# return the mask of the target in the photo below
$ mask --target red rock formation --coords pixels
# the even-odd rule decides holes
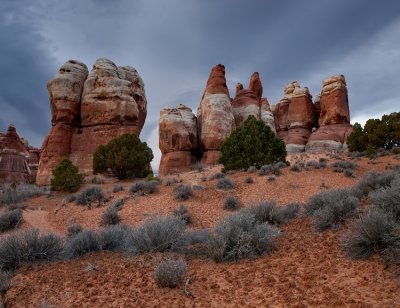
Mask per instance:
[[[345,124],[350,122],[350,117],[348,101],[347,90],[345,79],[343,75],[333,76],[324,80],[323,83],[323,87],[321,92],[320,105],[321,111],[319,121],[319,125],[341,124]]]
[[[205,153],[209,151],[220,151],[222,144],[235,128],[235,121],[232,113],[231,102],[229,96],[229,92],[226,85],[225,74],[225,70],[224,66],[219,64],[212,69],[197,113],[198,133],[201,148],[204,153],[205,157],[211,156]],[[204,159],[204,162],[210,165],[215,164],[217,160],[209,159]],[[214,158],[218,156],[213,154],[212,157]]]
[[[317,102],[317,108],[320,108],[319,123],[320,127],[312,133],[306,147],[306,151],[312,152],[316,152],[328,150],[342,150],[347,148],[346,142],[347,136],[352,132],[352,127],[350,124],[350,118],[346,83],[343,75],[333,76],[324,80],[320,98]]]
[[[257,97],[253,91],[249,90],[241,90],[237,92],[237,93],[231,104],[232,108],[232,112],[234,116],[235,120],[236,127],[242,126],[242,125],[249,116],[252,115],[258,120],[260,120],[260,103]]]
[[[27,148],[28,144],[19,137],[14,126],[10,124],[6,134],[0,134],[0,183],[25,183],[31,180],[35,171],[29,167],[34,163],[29,161],[30,155]],[[36,148],[30,147],[32,151],[38,151]]]
[[[273,113],[272,113],[270,105],[267,99],[268,98],[262,98],[260,102],[260,120],[270,127],[273,132],[276,133],[274,117]]]
[[[285,139],[287,153],[300,152],[304,151],[306,144],[311,133],[312,128],[316,125],[315,120],[315,107],[312,102],[312,98],[307,87],[303,88],[296,86],[291,95],[291,101],[289,105],[287,116],[288,128],[288,133]]]
[[[248,89],[254,93],[256,97],[256,100],[259,101],[261,100],[263,92],[263,89],[261,81],[259,77],[259,73],[258,72],[254,72],[251,77],[249,83]]]
[[[197,148],[197,120],[191,109],[181,104],[180,104],[175,108],[164,108],[160,111],[159,128],[159,146],[162,153],[162,156],[158,173],[161,175],[165,175],[171,173],[182,172],[191,170],[191,167],[195,161],[195,158],[193,154]]]
[[[66,62],[60,69],[57,75],[48,82],[48,86],[52,115],[52,128],[44,142],[36,180],[38,185],[48,185],[54,168],[63,157],[68,157],[84,174],[91,174],[93,153],[100,144],[105,144],[125,133],[132,133],[139,135],[144,123],[147,111],[147,103],[145,95],[143,82],[135,69],[131,67],[118,67],[108,59],[98,59],[89,75],[86,65],[80,62],[72,60]]]

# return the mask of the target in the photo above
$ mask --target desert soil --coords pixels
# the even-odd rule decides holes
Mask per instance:
[[[362,261],[353,261],[346,257],[341,248],[341,239],[348,229],[351,221],[338,230],[330,230],[320,233],[314,230],[310,218],[299,217],[282,227],[282,235],[278,238],[276,251],[251,260],[229,263],[219,263],[199,258],[187,258],[188,270],[184,280],[190,278],[189,290],[194,297],[187,297],[183,291],[183,283],[178,289],[158,288],[153,278],[154,268],[168,254],[149,254],[134,256],[111,252],[91,253],[77,260],[59,261],[54,263],[25,265],[15,272],[11,286],[6,295],[8,307],[83,307],[261,307],[265,306],[282,307],[337,306],[358,307],[400,307],[400,279],[386,269],[378,256]],[[222,206],[227,195],[234,195],[246,206],[261,199],[273,199],[280,205],[292,202],[306,202],[310,197],[323,189],[352,186],[363,176],[371,170],[382,171],[389,164],[400,164],[389,155],[372,161],[366,158],[356,161],[359,166],[355,172],[355,178],[347,177],[342,173],[335,173],[329,165],[336,160],[331,158],[327,169],[293,172],[288,168],[282,169],[284,174],[269,182],[268,177],[243,172],[230,175],[235,184],[235,189],[228,192],[216,189],[217,180],[201,181],[202,177],[212,175],[220,170],[219,166],[200,172],[191,172],[175,176],[185,183],[200,185],[205,189],[194,191],[194,197],[184,203],[192,214],[193,219],[192,228],[213,228],[219,219],[230,214]],[[70,222],[77,222],[86,228],[99,228],[100,216],[107,206],[90,209],[64,201],[66,194],[53,194],[28,200],[29,209],[24,211],[24,223],[21,229],[38,228],[42,233],[52,232],[64,235]],[[136,226],[151,215],[167,215],[181,203],[173,199],[173,187],[161,186],[157,194],[146,196],[130,196],[127,191],[132,182],[122,182],[125,191],[112,193],[113,183],[99,185],[111,199],[109,203],[119,198],[128,198],[120,214],[125,225]],[[245,180],[250,175],[254,180],[254,184],[246,184]],[[96,270],[86,271],[89,264],[95,266]],[[319,157],[303,156],[306,161]]]

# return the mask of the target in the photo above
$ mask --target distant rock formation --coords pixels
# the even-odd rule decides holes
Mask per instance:
[[[236,127],[240,127],[250,115],[262,120],[275,132],[274,119],[267,98],[262,98],[262,85],[257,72],[252,74],[249,84],[249,89],[243,89],[243,84],[237,83],[235,99],[231,100],[226,83],[224,66],[219,64],[212,68],[206,87],[197,112],[197,118],[191,113],[191,109],[183,105],[179,105],[175,108],[165,108],[161,110],[159,124],[159,144],[162,155],[159,171],[159,175],[190,170],[191,165],[200,160],[205,165],[216,165],[220,155],[220,151],[223,143]],[[193,139],[196,133],[193,129],[193,123],[197,123],[197,143]]]
[[[352,130],[350,122],[346,83],[343,75],[331,77],[323,81],[323,88],[315,103],[307,87],[302,88],[297,80],[285,86],[283,96],[277,105],[270,105],[267,98],[263,97],[263,88],[258,71],[253,73],[250,79],[248,90],[244,88],[242,83],[237,83],[234,99],[230,99],[225,77],[225,67],[220,64],[212,68],[197,114],[197,120],[189,108],[179,104],[176,108],[165,108],[161,110],[159,132],[162,155],[159,174],[163,175],[173,172],[180,172],[190,170],[190,165],[199,160],[206,165],[212,165],[217,163],[222,145],[225,140],[235,128],[240,127],[250,115],[264,122],[285,142],[288,153],[311,151],[341,150],[346,148],[345,140]],[[197,144],[194,137],[196,132],[193,128],[197,122]]]
[[[7,132],[4,134],[0,133],[0,183],[26,183],[34,180],[36,175],[37,167],[40,155],[40,150],[30,146],[27,141],[17,135],[16,129],[13,125],[9,125]]]
[[[111,61],[107,59],[97,59],[89,75],[87,66],[79,61],[69,60],[61,67],[55,77],[48,82],[48,88],[52,118],[52,127],[42,146],[42,152],[36,180],[38,185],[49,185],[53,169],[63,157],[67,157],[85,174],[91,174],[93,153],[100,144],[106,144],[111,140],[125,133],[131,133],[139,135],[144,124],[147,112],[147,103],[144,88],[144,84],[137,71],[131,67],[118,67]]]

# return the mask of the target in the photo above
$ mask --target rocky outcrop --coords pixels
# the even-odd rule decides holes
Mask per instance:
[[[315,120],[315,106],[313,105],[312,98],[307,87],[301,88],[297,82],[295,82],[295,87],[292,93],[287,113],[287,118],[288,132],[285,138],[286,148],[288,153],[298,152],[302,152],[305,150],[305,146],[311,133],[313,127],[316,125]]]
[[[270,127],[273,132],[276,133],[275,123],[274,118],[273,112],[271,111],[271,107],[267,99],[268,98],[262,98],[260,102],[260,120]]]
[[[306,147],[306,151],[311,152],[331,150],[342,150],[347,148],[346,141],[347,137],[352,131],[352,127],[350,123],[350,115],[349,110],[347,88],[345,78],[343,75],[329,77],[323,81],[323,87],[319,98],[316,103],[317,107],[320,111],[319,118],[319,128],[311,134],[309,141]]]
[[[231,104],[232,108],[232,112],[234,116],[236,127],[242,126],[245,121],[250,115],[254,116],[258,120],[260,120],[260,102],[254,92],[250,90],[246,89],[246,90],[242,89],[242,90],[237,91],[236,95]]]
[[[209,165],[217,163],[217,159],[219,158],[219,152],[224,141],[231,133],[235,128],[235,120],[232,112],[231,103],[225,77],[225,67],[219,63],[211,71],[197,114],[199,145],[203,154],[203,162]]]
[[[74,60],[67,61],[59,70],[55,77],[48,82],[48,88],[52,117],[52,127],[42,146],[42,152],[37,175],[37,185],[49,185],[53,169],[63,157],[67,157],[85,174],[90,174],[92,170],[92,157],[97,147],[125,133],[131,133],[139,135],[144,124],[147,111],[147,104],[143,82],[138,73],[134,68],[128,66],[124,67],[118,67],[111,61],[107,59],[98,59],[89,75],[86,65]]]
[[[251,77],[249,83],[248,90],[252,91],[256,97],[256,100],[259,101],[261,100],[263,92],[263,89],[261,81],[259,77],[259,73],[258,72],[254,72]]]
[[[164,108],[160,111],[159,128],[159,147],[162,153],[162,156],[159,169],[159,174],[167,174],[185,171],[189,171],[195,161],[195,154],[197,147],[197,120],[191,109],[179,103],[175,108]]]
[[[17,134],[16,129],[13,125],[10,125],[5,135],[0,133],[0,183],[25,183],[34,180],[36,171],[35,166],[40,152],[37,148],[32,147]]]

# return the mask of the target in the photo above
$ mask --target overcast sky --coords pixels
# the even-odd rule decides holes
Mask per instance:
[[[321,89],[323,79],[334,74],[344,74],[347,80],[352,123],[400,110],[400,0],[388,0],[301,0],[264,1],[208,0],[66,0],[62,1],[42,0],[0,0],[0,131],[5,131],[9,123],[16,125],[18,133],[39,148],[50,128],[50,110],[46,84],[68,58],[83,61],[90,69],[97,58],[104,57],[110,59],[120,66],[129,65],[136,68],[144,81],[148,105],[148,114],[141,138],[150,144],[155,154],[154,166],[158,166],[158,126],[159,110],[163,107],[184,103],[196,112],[211,68],[218,63],[225,64],[228,86],[233,97],[235,84],[240,81],[247,86],[250,75],[258,70],[263,83],[264,94],[272,104],[278,102],[282,94],[284,85],[295,80],[309,87],[314,98]]]

